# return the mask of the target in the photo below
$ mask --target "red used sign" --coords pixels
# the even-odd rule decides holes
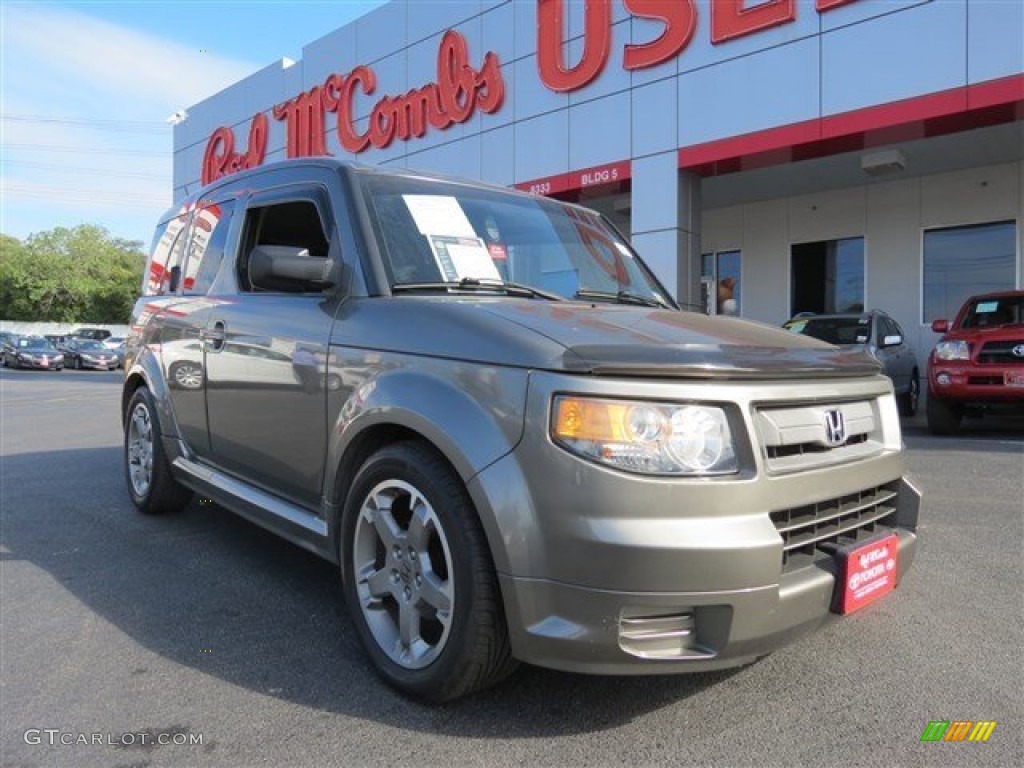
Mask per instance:
[[[565,34],[564,10],[565,0],[538,0],[538,68],[541,80],[551,90],[565,92],[576,90],[593,81],[604,69],[611,53],[612,0],[585,0],[583,53],[571,67],[564,60]],[[658,37],[645,43],[631,43],[624,46],[623,69],[632,70],[656,66],[680,54],[690,43],[697,27],[698,11],[696,0],[621,0],[632,16],[660,22],[664,28]],[[796,0],[764,0],[757,4],[743,0],[710,0],[710,38],[712,44],[718,44],[772,27],[795,21],[797,17]],[[823,12],[856,0],[816,0],[816,11]]]

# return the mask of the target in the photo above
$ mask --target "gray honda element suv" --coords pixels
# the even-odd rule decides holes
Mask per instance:
[[[356,633],[383,679],[407,694],[431,701],[450,700],[500,680],[520,661],[564,670],[608,674],[657,674],[706,670],[748,663],[837,614],[853,612],[892,591],[914,556],[919,494],[904,478],[901,432],[891,385],[870,357],[755,323],[682,311],[625,240],[600,214],[574,205],[472,183],[316,160],[291,160],[223,178],[186,199],[159,222],[127,346],[123,396],[124,462],[131,499],[143,513],[175,512],[196,492],[339,565],[343,592]]]

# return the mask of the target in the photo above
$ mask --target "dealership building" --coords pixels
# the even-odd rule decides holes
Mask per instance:
[[[682,304],[777,324],[797,313],[883,308],[900,323],[922,360],[936,339],[929,321],[951,316],[970,293],[1022,287],[1024,237],[1024,4],[1018,0],[749,0],[396,0],[304,46],[301,61],[282,59],[189,109],[174,131],[175,199],[235,170],[296,156],[317,155],[466,177],[582,203],[602,211],[618,226]]]

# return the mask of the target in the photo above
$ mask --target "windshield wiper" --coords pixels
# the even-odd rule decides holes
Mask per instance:
[[[508,295],[531,298],[541,298],[552,301],[563,301],[567,299],[559,295],[514,282],[490,281],[467,277],[457,281],[398,283],[391,285],[392,293],[401,292],[440,290],[453,289],[471,291],[489,291],[502,292]]]
[[[625,304],[663,308],[670,309],[669,305],[662,300],[652,296],[645,296],[622,290],[615,292],[604,291],[586,288],[580,288],[575,294],[575,298],[605,300]]]

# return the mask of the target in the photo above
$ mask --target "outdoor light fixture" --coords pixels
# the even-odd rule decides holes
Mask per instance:
[[[865,155],[861,157],[861,169],[870,176],[880,176],[903,171],[906,167],[906,158],[899,150],[891,149]]]
[[[188,111],[181,109],[169,116],[165,121],[173,126],[185,122],[188,118]]]

